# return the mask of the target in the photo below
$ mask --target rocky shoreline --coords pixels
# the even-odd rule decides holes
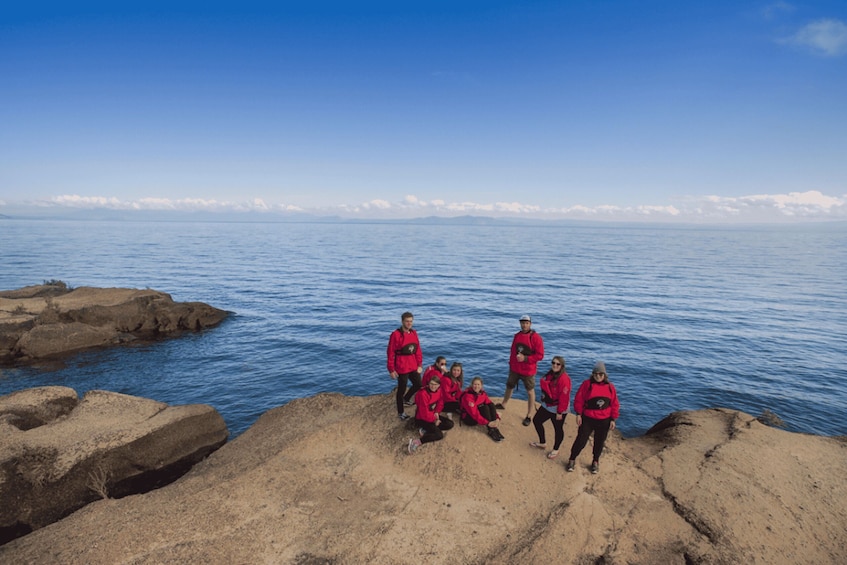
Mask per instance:
[[[151,340],[174,336],[186,331],[196,331],[217,325],[227,317],[227,312],[200,302],[175,303],[168,294],[150,289],[95,288],[83,287],[72,289],[59,280],[10,291],[0,291],[0,367],[54,358],[92,348],[112,346],[142,340]]]
[[[642,437],[624,439],[615,432],[610,436],[598,476],[587,472],[590,455],[581,458],[574,473],[565,472],[563,459],[551,460],[527,444],[536,438],[533,430],[520,425],[522,414],[504,413],[502,430],[507,439],[497,445],[478,429],[457,426],[442,440],[408,456],[405,445],[414,432],[394,416],[392,395],[349,397],[322,393],[266,412],[251,428],[207,457],[176,482],[145,494],[95,501],[69,516],[0,547],[0,563],[45,563],[543,563],[840,563],[847,545],[847,443],[844,439],[797,434],[769,427],[748,414],[724,408],[670,414]],[[576,432],[572,415],[565,423],[567,446]]]
[[[156,401],[103,391],[90,391],[80,400],[71,388],[43,387],[0,396],[0,545],[0,563],[54,564],[239,563],[511,564],[516,563],[631,564],[842,563],[847,543],[847,441],[844,437],[811,436],[778,430],[743,412],[722,408],[672,413],[641,437],[625,439],[616,431],[610,434],[597,476],[589,473],[590,449],[585,449],[574,473],[564,471],[565,456],[551,460],[528,443],[537,439],[533,428],[522,426],[523,413],[503,412],[501,429],[507,440],[496,444],[477,428],[456,426],[443,441],[425,445],[411,457],[405,447],[416,431],[396,418],[393,395],[352,397],[323,393],[268,411],[241,436],[228,443],[226,425],[210,405],[168,406]],[[0,293],[0,366],[49,359],[87,349],[199,330],[220,323],[228,313],[201,303],[176,303],[166,294],[152,290],[69,288],[53,282]],[[565,422],[565,453],[577,432],[572,414]]]

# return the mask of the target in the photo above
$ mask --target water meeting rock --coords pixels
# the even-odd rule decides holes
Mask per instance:
[[[7,365],[50,358],[91,348],[115,345],[139,339],[154,339],[215,326],[227,317],[227,312],[200,302],[174,302],[169,294],[149,289],[103,288],[82,287],[70,290],[63,282],[52,282],[0,293],[0,364]]]

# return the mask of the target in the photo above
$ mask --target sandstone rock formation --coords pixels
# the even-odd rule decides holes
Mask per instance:
[[[765,426],[745,413],[723,409],[674,413],[643,437],[624,440],[613,432],[598,475],[589,474],[590,453],[582,453],[575,472],[564,472],[565,455],[576,433],[572,415],[567,419],[564,452],[553,461],[527,443],[536,439],[534,430],[519,425],[524,413],[503,412],[504,443],[494,444],[479,428],[455,427],[442,442],[425,445],[412,457],[404,449],[413,432],[395,418],[392,395],[355,398],[325,394],[292,402],[266,413],[248,431],[207,458],[175,483],[143,495],[92,503],[67,518],[0,547],[0,562],[37,564],[188,563],[347,563],[398,564],[514,563],[633,564],[842,563],[847,545],[847,445],[842,439],[794,434]]]
[[[53,282],[0,293],[0,365],[52,357],[89,348],[119,344],[139,338],[151,339],[188,330],[198,330],[216,325],[227,316],[227,312],[199,302],[175,303],[168,294],[152,290],[82,287],[71,290],[62,282]]]
[[[104,391],[90,391],[79,402],[75,390],[63,387],[42,387],[20,391],[0,398],[0,544],[56,521],[94,500],[143,492],[173,481],[225,442],[229,434],[224,421],[212,407],[205,405],[171,406],[150,400]]]

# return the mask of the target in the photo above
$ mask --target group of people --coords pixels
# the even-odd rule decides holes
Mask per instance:
[[[541,397],[540,407],[536,407],[535,384],[538,363],[544,358],[544,339],[531,327],[532,321],[529,315],[520,316],[520,329],[512,340],[506,389],[501,403],[494,404],[485,392],[482,379],[476,375],[465,389],[462,363],[453,362],[448,372],[446,358],[440,356],[424,372],[423,357],[417,332],[413,329],[414,317],[411,312],[403,312],[400,326],[390,336],[387,351],[387,368],[390,376],[397,381],[396,402],[398,417],[405,422],[411,417],[405,413],[405,406],[416,406],[414,423],[419,435],[408,440],[409,454],[416,452],[423,444],[443,439],[444,432],[453,428],[453,415],[458,414],[460,423],[471,426],[484,426],[490,438],[498,443],[505,439],[499,429],[500,417],[498,410],[504,411],[518,383],[523,383],[527,393],[527,413],[521,424],[525,426],[534,425],[539,440],[529,443],[533,447],[547,451],[545,423],[551,420],[554,431],[553,447],[545,454],[549,460],[557,458],[564,436],[564,424],[569,409],[572,387],[563,356],[553,356],[550,368],[540,381]],[[615,428],[620,408],[615,386],[609,381],[604,362],[597,361],[590,376],[580,385],[574,397],[573,407],[578,428],[577,436],[572,444],[566,467],[567,472],[574,471],[576,459],[587,444],[590,437],[594,435],[593,458],[590,470],[595,474],[599,472],[599,459],[609,432]]]

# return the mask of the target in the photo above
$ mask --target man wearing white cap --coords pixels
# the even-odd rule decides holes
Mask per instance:
[[[543,339],[538,333],[531,329],[531,318],[528,314],[520,317],[521,330],[515,334],[511,347],[509,375],[507,379],[506,388],[502,403],[497,405],[497,409],[505,409],[514,389],[517,385],[518,381],[522,381],[526,389],[528,397],[527,415],[522,422],[524,426],[529,426],[535,409],[535,375],[537,371],[537,363],[543,359],[544,353]]]

